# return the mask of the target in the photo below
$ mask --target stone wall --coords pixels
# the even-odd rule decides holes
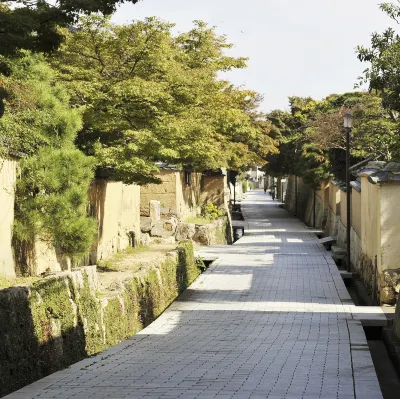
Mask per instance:
[[[176,206],[177,213],[181,218],[185,218],[190,216],[194,216],[200,213],[202,204],[201,200],[202,188],[203,183],[202,182],[203,177],[201,173],[196,173],[194,172],[190,173],[190,182],[188,185],[186,182],[185,172],[181,172],[177,174]]]
[[[171,211],[171,213],[177,213],[176,195],[177,185],[177,178],[178,172],[174,170],[161,170],[157,177],[161,180],[161,184],[148,184],[141,187],[140,210],[140,214],[143,216],[149,217],[150,210],[149,205],[151,200],[156,200],[160,201],[162,207]]]
[[[17,160],[12,158],[2,159],[0,157],[0,275],[5,275],[11,277],[15,276],[15,267],[11,243],[12,243],[12,229],[14,221],[14,211],[15,189],[17,164]]]
[[[229,192],[227,193],[227,177],[224,175],[212,176],[208,176],[204,175],[203,178],[202,187],[201,202],[204,203],[210,202],[218,206],[226,206],[229,200]]]
[[[156,176],[161,180],[161,184],[149,184],[141,187],[140,213],[143,216],[149,217],[149,204],[151,200],[156,200],[160,201],[161,205],[162,214],[168,215],[172,214],[176,215],[181,219],[191,215],[196,215],[199,211],[201,204],[201,197],[202,173],[190,173],[190,184],[187,184],[186,179],[185,172],[176,170],[162,170]]]
[[[86,267],[70,272],[63,272],[55,276],[40,280],[28,286],[15,287],[0,290],[0,359],[0,396],[7,394],[91,355],[95,354],[133,335],[158,317],[173,300],[201,273],[195,261],[192,244],[187,242],[181,244],[177,251],[169,253],[155,265],[146,268],[126,279],[111,296],[98,294],[98,276],[95,266]]]
[[[126,185],[121,182],[113,182],[101,179],[97,179],[93,181],[89,190],[89,202],[90,214],[98,220],[98,233],[97,238],[89,257],[89,264],[96,264],[98,260],[109,257],[113,254],[130,246],[133,246],[140,242],[140,206],[141,188],[137,185]]]

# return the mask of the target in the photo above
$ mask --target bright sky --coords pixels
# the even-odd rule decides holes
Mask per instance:
[[[311,96],[317,99],[321,99],[332,93],[339,93],[353,90],[354,84],[367,65],[359,62],[355,54],[355,46],[360,45],[369,45],[371,33],[375,31],[381,32],[387,27],[396,25],[378,8],[379,0],[143,0],[136,5],[126,4],[120,7],[113,19],[116,23],[124,23],[150,16],[157,16],[164,20],[176,23],[177,32],[188,31],[192,26],[192,21],[197,19],[205,21],[216,28],[218,33],[227,35],[228,41],[236,45],[228,54],[250,58],[247,69],[230,72],[224,77],[235,83],[257,91],[265,97],[261,110],[266,111],[278,108],[284,109],[288,107],[288,96]]]

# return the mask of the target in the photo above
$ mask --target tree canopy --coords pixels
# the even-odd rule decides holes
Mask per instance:
[[[99,12],[108,15],[114,12],[119,4],[126,2],[137,3],[139,0],[60,0],[56,1],[36,0],[19,0],[13,1],[1,0],[0,5],[0,56],[7,56],[14,55],[21,50],[28,50],[36,52],[49,52],[55,50],[60,44],[62,40],[62,34],[58,28],[61,26],[68,26],[78,20],[79,16],[85,13]]]
[[[11,60],[12,75],[0,79],[0,87],[7,91],[5,114],[0,120],[0,150],[11,149],[21,154],[20,167],[20,177],[17,183],[15,205],[14,244],[19,258],[29,246],[37,239],[47,242],[64,254],[73,257],[80,257],[89,250],[94,237],[96,223],[86,213],[87,193],[93,175],[94,161],[75,148],[74,142],[77,132],[82,128],[82,113],[80,109],[70,107],[68,93],[61,83],[57,81],[55,73],[46,62],[43,56],[25,51],[19,58]]]
[[[285,112],[278,110],[271,112],[268,116],[272,124],[272,136],[278,138],[280,153],[269,157],[265,170],[273,175],[280,176],[295,173],[303,177],[307,183],[317,185],[322,181],[333,175],[342,181],[345,177],[345,133],[343,125],[343,115],[349,112],[353,114],[354,119],[351,142],[351,155],[354,163],[369,157],[390,161],[400,159],[400,140],[398,135],[399,125],[391,117],[390,113],[384,108],[381,97],[375,92],[355,92],[339,95],[331,95],[320,101],[316,101],[310,98],[290,97],[290,112]]]
[[[71,93],[73,107],[82,107],[84,124],[77,141],[78,147],[88,154],[96,156],[99,174],[127,182],[150,182],[156,169],[155,162],[160,161],[181,165],[199,170],[227,167],[243,168],[258,162],[275,148],[273,140],[268,136],[269,126],[256,111],[260,98],[255,92],[234,88],[229,82],[218,80],[217,72],[246,67],[245,59],[226,56],[223,51],[231,46],[224,36],[219,36],[203,22],[197,20],[193,29],[174,37],[171,32],[173,25],[153,18],[122,26],[112,24],[108,18],[95,15],[82,18],[74,31],[64,31],[66,41],[52,59],[53,66],[58,69],[60,79],[65,82]]]
[[[388,28],[381,34],[374,32],[371,38],[371,47],[369,48],[362,46],[357,47],[358,58],[362,61],[370,64],[368,68],[364,71],[364,76],[359,78],[359,86],[367,82],[371,91],[377,91],[382,97],[383,105],[388,111],[393,120],[397,121],[400,110],[400,83],[398,77],[398,72],[400,65],[400,38],[393,28]],[[397,4],[391,3],[384,3],[379,7],[384,11],[394,20],[399,24],[400,10],[400,1],[397,0]]]

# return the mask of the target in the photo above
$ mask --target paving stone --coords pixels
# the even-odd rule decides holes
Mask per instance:
[[[351,399],[357,392],[357,398],[382,398],[378,382],[357,309],[353,304],[338,270],[330,255],[318,241],[316,235],[299,221],[282,209],[261,191],[251,191],[241,204],[246,226],[246,234],[231,247],[219,246],[202,249],[199,256],[212,256],[218,259],[195,283],[152,324],[130,339],[87,361],[83,361],[36,384],[29,386],[6,398],[120,398],[262,398],[279,399],[318,398]]]

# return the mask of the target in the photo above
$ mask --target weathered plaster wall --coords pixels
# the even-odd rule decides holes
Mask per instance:
[[[58,272],[62,270],[62,265],[57,255],[56,250],[52,246],[45,242],[37,239],[34,245],[33,256],[31,260],[30,267],[30,275],[37,276],[46,271],[47,270],[54,272]],[[68,270],[68,264],[66,264],[64,270]]]
[[[347,195],[345,191],[340,189],[339,190],[338,194],[339,192],[340,201],[339,205],[340,207],[340,211],[339,216],[340,214],[340,219],[344,226],[347,226]]]
[[[210,202],[219,206],[224,206],[225,202],[227,183],[227,177],[222,175],[220,176],[203,176],[203,188],[201,196],[203,203]]]
[[[337,243],[342,247],[347,247],[346,237],[347,235],[346,231],[347,221],[347,205],[346,192],[340,189],[338,189],[337,193],[335,194],[339,196],[339,203],[338,205],[339,211],[337,229]]]
[[[190,176],[190,184],[186,183],[184,171],[170,170],[161,170],[157,177],[161,179],[162,184],[149,184],[141,187],[140,212],[142,216],[149,216],[149,204],[151,200],[155,200],[160,201],[162,214],[174,214],[182,219],[188,216],[195,215],[199,213],[202,204],[201,200],[202,184],[202,173],[192,172]]]
[[[400,184],[380,184],[380,232],[381,254],[380,271],[400,268],[400,212],[398,207],[400,196]]]
[[[315,228],[321,228],[322,226],[325,208],[323,200],[317,195],[317,190],[315,197],[312,189],[308,198],[305,212],[301,212],[304,214],[304,219],[305,223],[309,226],[314,226],[314,198],[315,200]]]
[[[339,232],[340,212],[340,189],[334,184],[330,183],[327,189],[328,191],[323,193],[328,203],[327,222],[325,228],[325,235],[327,236],[338,237]]]
[[[0,275],[5,275],[11,277],[15,276],[15,267],[11,243],[12,239],[12,230],[14,219],[14,211],[15,189],[17,164],[16,160],[11,158],[7,159],[0,159]]]
[[[185,172],[181,172],[176,174],[176,205],[177,213],[179,217],[184,218],[190,216],[194,216],[200,213],[201,202],[202,174],[192,172],[190,175],[190,185],[185,182]]]
[[[362,252],[373,262],[375,261],[375,257],[377,257],[377,265],[380,270],[380,244],[381,240],[380,235],[380,200],[379,185],[370,184],[366,176],[361,176],[361,183],[362,188],[361,195],[361,201],[362,205],[361,210],[361,230]]]
[[[331,183],[329,187],[329,207],[335,215],[340,216],[340,188],[335,185]]]
[[[161,180],[162,184],[149,184],[141,186],[140,201],[140,214],[143,216],[149,216],[149,204],[151,200],[156,200],[160,201],[161,206],[164,210],[169,210],[170,213],[177,213],[177,183],[179,172],[174,170],[161,170],[157,177]]]
[[[341,247],[346,248],[347,246],[347,234],[346,227],[343,223],[340,217],[338,217],[337,222],[337,236],[336,234],[337,240],[337,244]]]
[[[106,258],[115,253],[139,242],[140,240],[140,187],[136,185],[126,185],[121,182],[112,182],[100,179],[97,179],[93,181],[89,191],[90,214],[98,220],[98,236],[90,255],[90,263],[95,264],[98,260]],[[134,234],[134,242],[132,242],[133,236],[132,231]]]
[[[353,188],[352,190],[351,201],[351,216],[352,226],[356,232],[360,237],[361,233],[361,192],[359,192]]]
[[[361,239],[359,235],[356,230],[352,227],[351,230],[351,238],[350,236],[351,244],[351,251],[350,255],[351,259],[351,263],[355,270],[359,272],[361,276],[360,270],[361,272],[361,256],[362,252],[361,247]]]

